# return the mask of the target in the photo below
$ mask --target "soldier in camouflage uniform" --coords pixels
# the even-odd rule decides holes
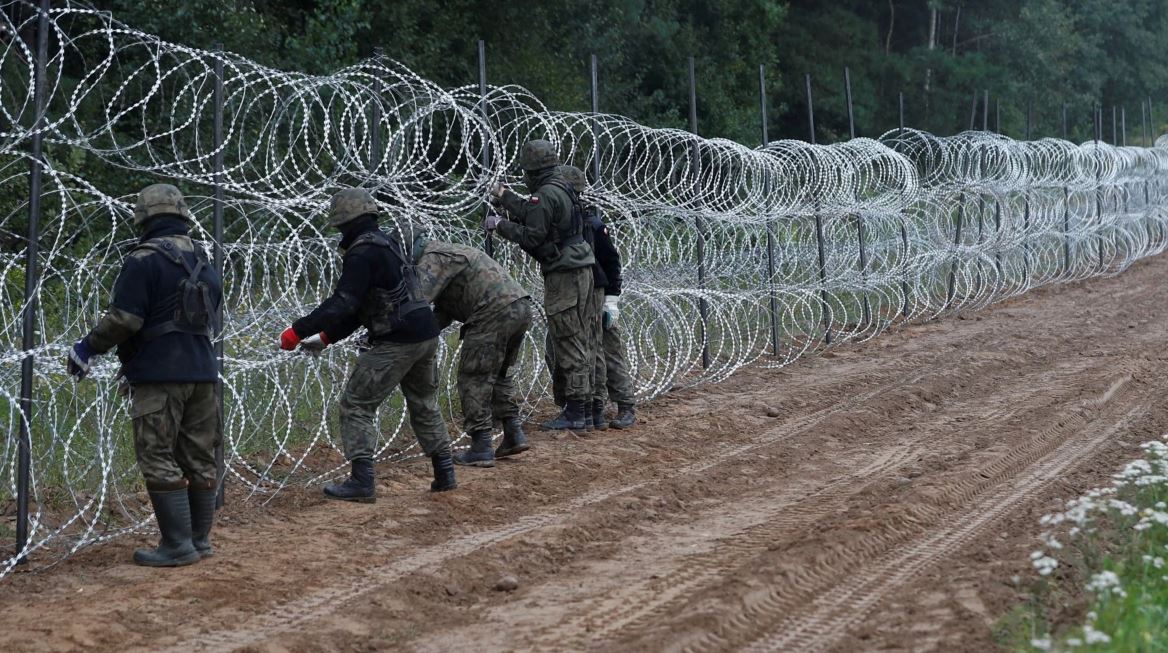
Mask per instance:
[[[431,240],[418,229],[409,228],[415,234],[414,249],[422,292],[434,305],[440,328],[456,319],[463,324],[460,333],[462,348],[459,362],[457,386],[464,417],[464,427],[472,441],[471,449],[454,457],[455,464],[494,467],[494,458],[518,454],[530,448],[522,429],[517,398],[511,374],[525,336],[532,323],[533,308],[529,294],[495,261],[480,250],[464,245]],[[492,417],[503,423],[504,437],[498,449],[492,452]]]
[[[635,422],[635,404],[632,379],[628,369],[627,358],[618,323],[620,294],[622,289],[621,258],[611,239],[603,222],[598,207],[585,203],[584,208],[585,235],[594,252],[596,264],[593,269],[595,286],[594,298],[599,316],[596,334],[596,357],[591,415],[594,429],[603,429],[610,425],[619,429],[630,428]],[[561,174],[581,196],[588,186],[583,171],[574,166],[561,166]],[[611,398],[617,405],[617,417],[610,422],[606,422],[604,414],[607,401]]]
[[[433,492],[457,488],[448,434],[437,404],[438,376],[436,362],[439,329],[429,303],[420,291],[410,249],[385,234],[378,226],[379,207],[368,192],[362,189],[346,189],[335,194],[330,201],[329,224],[341,231],[342,271],[332,296],[281,334],[280,348],[292,351],[299,346],[321,348],[350,336],[358,327],[365,326],[372,347],[359,355],[354,370],[347,383],[340,404],[340,428],[345,456],[351,463],[351,476],[342,483],[326,485],[324,492],[329,498],[370,503],[375,501],[373,459],[378,432],[375,422],[378,409],[399,385],[405,397],[410,424],[425,454],[430,456],[434,471]]]
[[[583,237],[583,227],[574,191],[557,171],[560,161],[553,144],[545,140],[532,140],[521,146],[520,165],[524,171],[526,185],[532,194],[525,198],[500,185],[491,190],[498,204],[503,206],[510,220],[491,213],[483,224],[488,231],[496,230],[501,237],[516,243],[539,263],[544,279],[544,308],[557,363],[565,372],[565,403],[562,414],[541,426],[546,429],[585,429],[585,407],[590,404],[592,394],[590,379],[593,373],[590,323],[595,315],[592,309],[592,266],[595,260],[591,249]]]
[[[218,364],[212,341],[217,329],[216,318],[222,294],[222,280],[203,252],[188,236],[193,219],[180,191],[170,184],[153,184],[139,192],[132,221],[141,238],[125,260],[116,280],[111,304],[96,326],[72,347],[66,369],[79,381],[88,374],[91,357],[116,348],[129,393],[135,453],[162,536],[156,549],[137,549],[132,558],[138,565],[164,567],[187,565],[213,554],[209,537],[213,523],[218,481],[214,451],[221,441],[221,423],[217,398]]]

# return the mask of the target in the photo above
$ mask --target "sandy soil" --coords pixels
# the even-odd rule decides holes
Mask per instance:
[[[638,429],[559,438],[534,432],[535,449],[489,470],[459,469],[460,490],[431,496],[426,463],[381,467],[379,501],[371,506],[325,502],[316,490],[292,490],[264,509],[232,502],[215,533],[217,556],[192,567],[162,571],[130,565],[129,550],[150,538],[93,548],[49,570],[19,573],[0,584],[0,626],[6,651],[569,651],[992,651],[994,622],[1024,596],[1012,578],[1028,573],[1028,552],[1036,546],[1037,519],[1063,499],[1097,484],[1168,426],[1161,347],[1168,337],[1168,256],[1141,263],[1119,277],[1038,292],[978,313],[909,328],[780,370],[748,369],[717,385],[678,391],[643,408]],[[513,592],[494,589],[505,574],[519,579]]]

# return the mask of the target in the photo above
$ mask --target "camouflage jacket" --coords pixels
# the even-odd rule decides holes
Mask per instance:
[[[572,204],[568,193],[558,185],[567,183],[558,173],[550,172],[531,180],[531,186],[536,189],[530,197],[522,197],[510,190],[505,191],[498,203],[507,211],[509,220],[500,224],[497,231],[501,237],[516,243],[540,262],[542,274],[593,266],[595,260],[591,248],[583,239],[583,224],[573,225]]]
[[[489,320],[512,303],[524,297],[529,297],[529,293],[512,278],[502,266],[478,249],[463,245],[431,240],[419,241],[414,246],[419,281],[423,294],[434,304],[440,325],[445,326],[452,319],[467,324],[475,324]]]

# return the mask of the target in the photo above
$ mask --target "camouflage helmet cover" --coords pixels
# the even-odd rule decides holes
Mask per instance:
[[[525,142],[521,149],[519,161],[521,169],[528,171],[540,170],[551,167],[560,165],[560,160],[555,147],[549,140],[538,139]]]
[[[367,190],[359,188],[348,188],[335,193],[331,198],[328,213],[328,226],[337,228],[367,214],[375,214],[379,213],[379,208],[372,196]]]
[[[571,165],[560,165],[558,169],[559,174],[570,184],[577,194],[584,192],[587,186],[587,181],[584,172],[578,167]]]
[[[151,218],[157,215],[166,214],[178,215],[189,222],[193,222],[193,218],[182,194],[174,185],[161,183],[147,186],[138,195],[133,214],[133,223],[135,227],[141,227]]]

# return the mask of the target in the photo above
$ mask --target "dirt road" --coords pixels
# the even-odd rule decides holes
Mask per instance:
[[[434,496],[426,492],[428,464],[382,467],[379,503],[372,505],[325,503],[315,490],[291,491],[264,509],[232,504],[217,531],[218,556],[189,568],[158,572],[129,565],[129,540],[90,550],[47,572],[19,574],[0,585],[0,622],[6,650],[402,651],[991,651],[993,622],[1022,596],[1011,578],[1026,572],[1039,517],[1063,499],[1100,482],[1168,426],[1162,348],[1168,333],[1168,257],[1158,257],[1113,278],[1033,293],[974,315],[906,328],[870,342],[779,370],[747,369],[722,384],[677,392],[646,407],[637,430],[556,439],[536,432],[534,451],[489,470],[460,470],[460,491]],[[493,589],[504,574],[519,579],[514,592]]]

